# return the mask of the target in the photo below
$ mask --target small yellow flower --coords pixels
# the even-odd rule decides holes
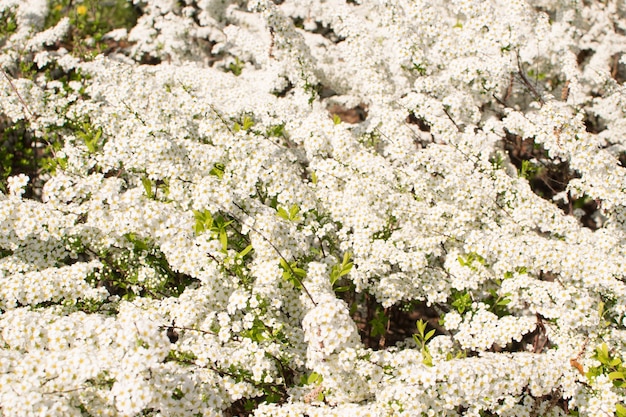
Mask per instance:
[[[82,5],[79,5],[76,10],[77,14],[82,16],[86,14],[88,10],[86,6]]]

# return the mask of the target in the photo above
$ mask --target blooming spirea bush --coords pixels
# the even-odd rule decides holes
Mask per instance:
[[[626,416],[626,160],[626,8],[622,1],[546,0],[362,0],[84,1],[0,0],[0,143],[0,416],[544,416]]]

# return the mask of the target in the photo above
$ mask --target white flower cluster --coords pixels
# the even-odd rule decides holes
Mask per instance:
[[[76,7],[70,2],[0,0],[0,16],[10,24],[0,31],[0,142],[9,150],[20,125],[35,139],[30,150],[40,165],[36,172],[11,171],[9,152],[1,149],[0,196],[0,416],[208,416],[231,415],[280,416],[505,416],[626,415],[626,224],[626,41],[626,7],[619,1],[497,0],[132,1],[138,17],[132,28],[117,28],[99,38],[116,45],[116,52],[92,56],[66,42],[76,31],[76,10],[55,22],[46,16]]]

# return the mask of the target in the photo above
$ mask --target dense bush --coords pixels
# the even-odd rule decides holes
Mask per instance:
[[[626,330],[626,147],[626,57],[626,7],[619,0],[429,0],[343,1],[146,0],[140,1],[0,0],[0,162],[0,416],[345,416],[626,416]]]

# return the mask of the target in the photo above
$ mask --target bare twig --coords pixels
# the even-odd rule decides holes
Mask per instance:
[[[36,117],[32,112],[24,100],[8,75],[4,70],[5,69],[0,69],[8,82],[11,88],[14,92],[28,115],[28,118],[31,119]]]

